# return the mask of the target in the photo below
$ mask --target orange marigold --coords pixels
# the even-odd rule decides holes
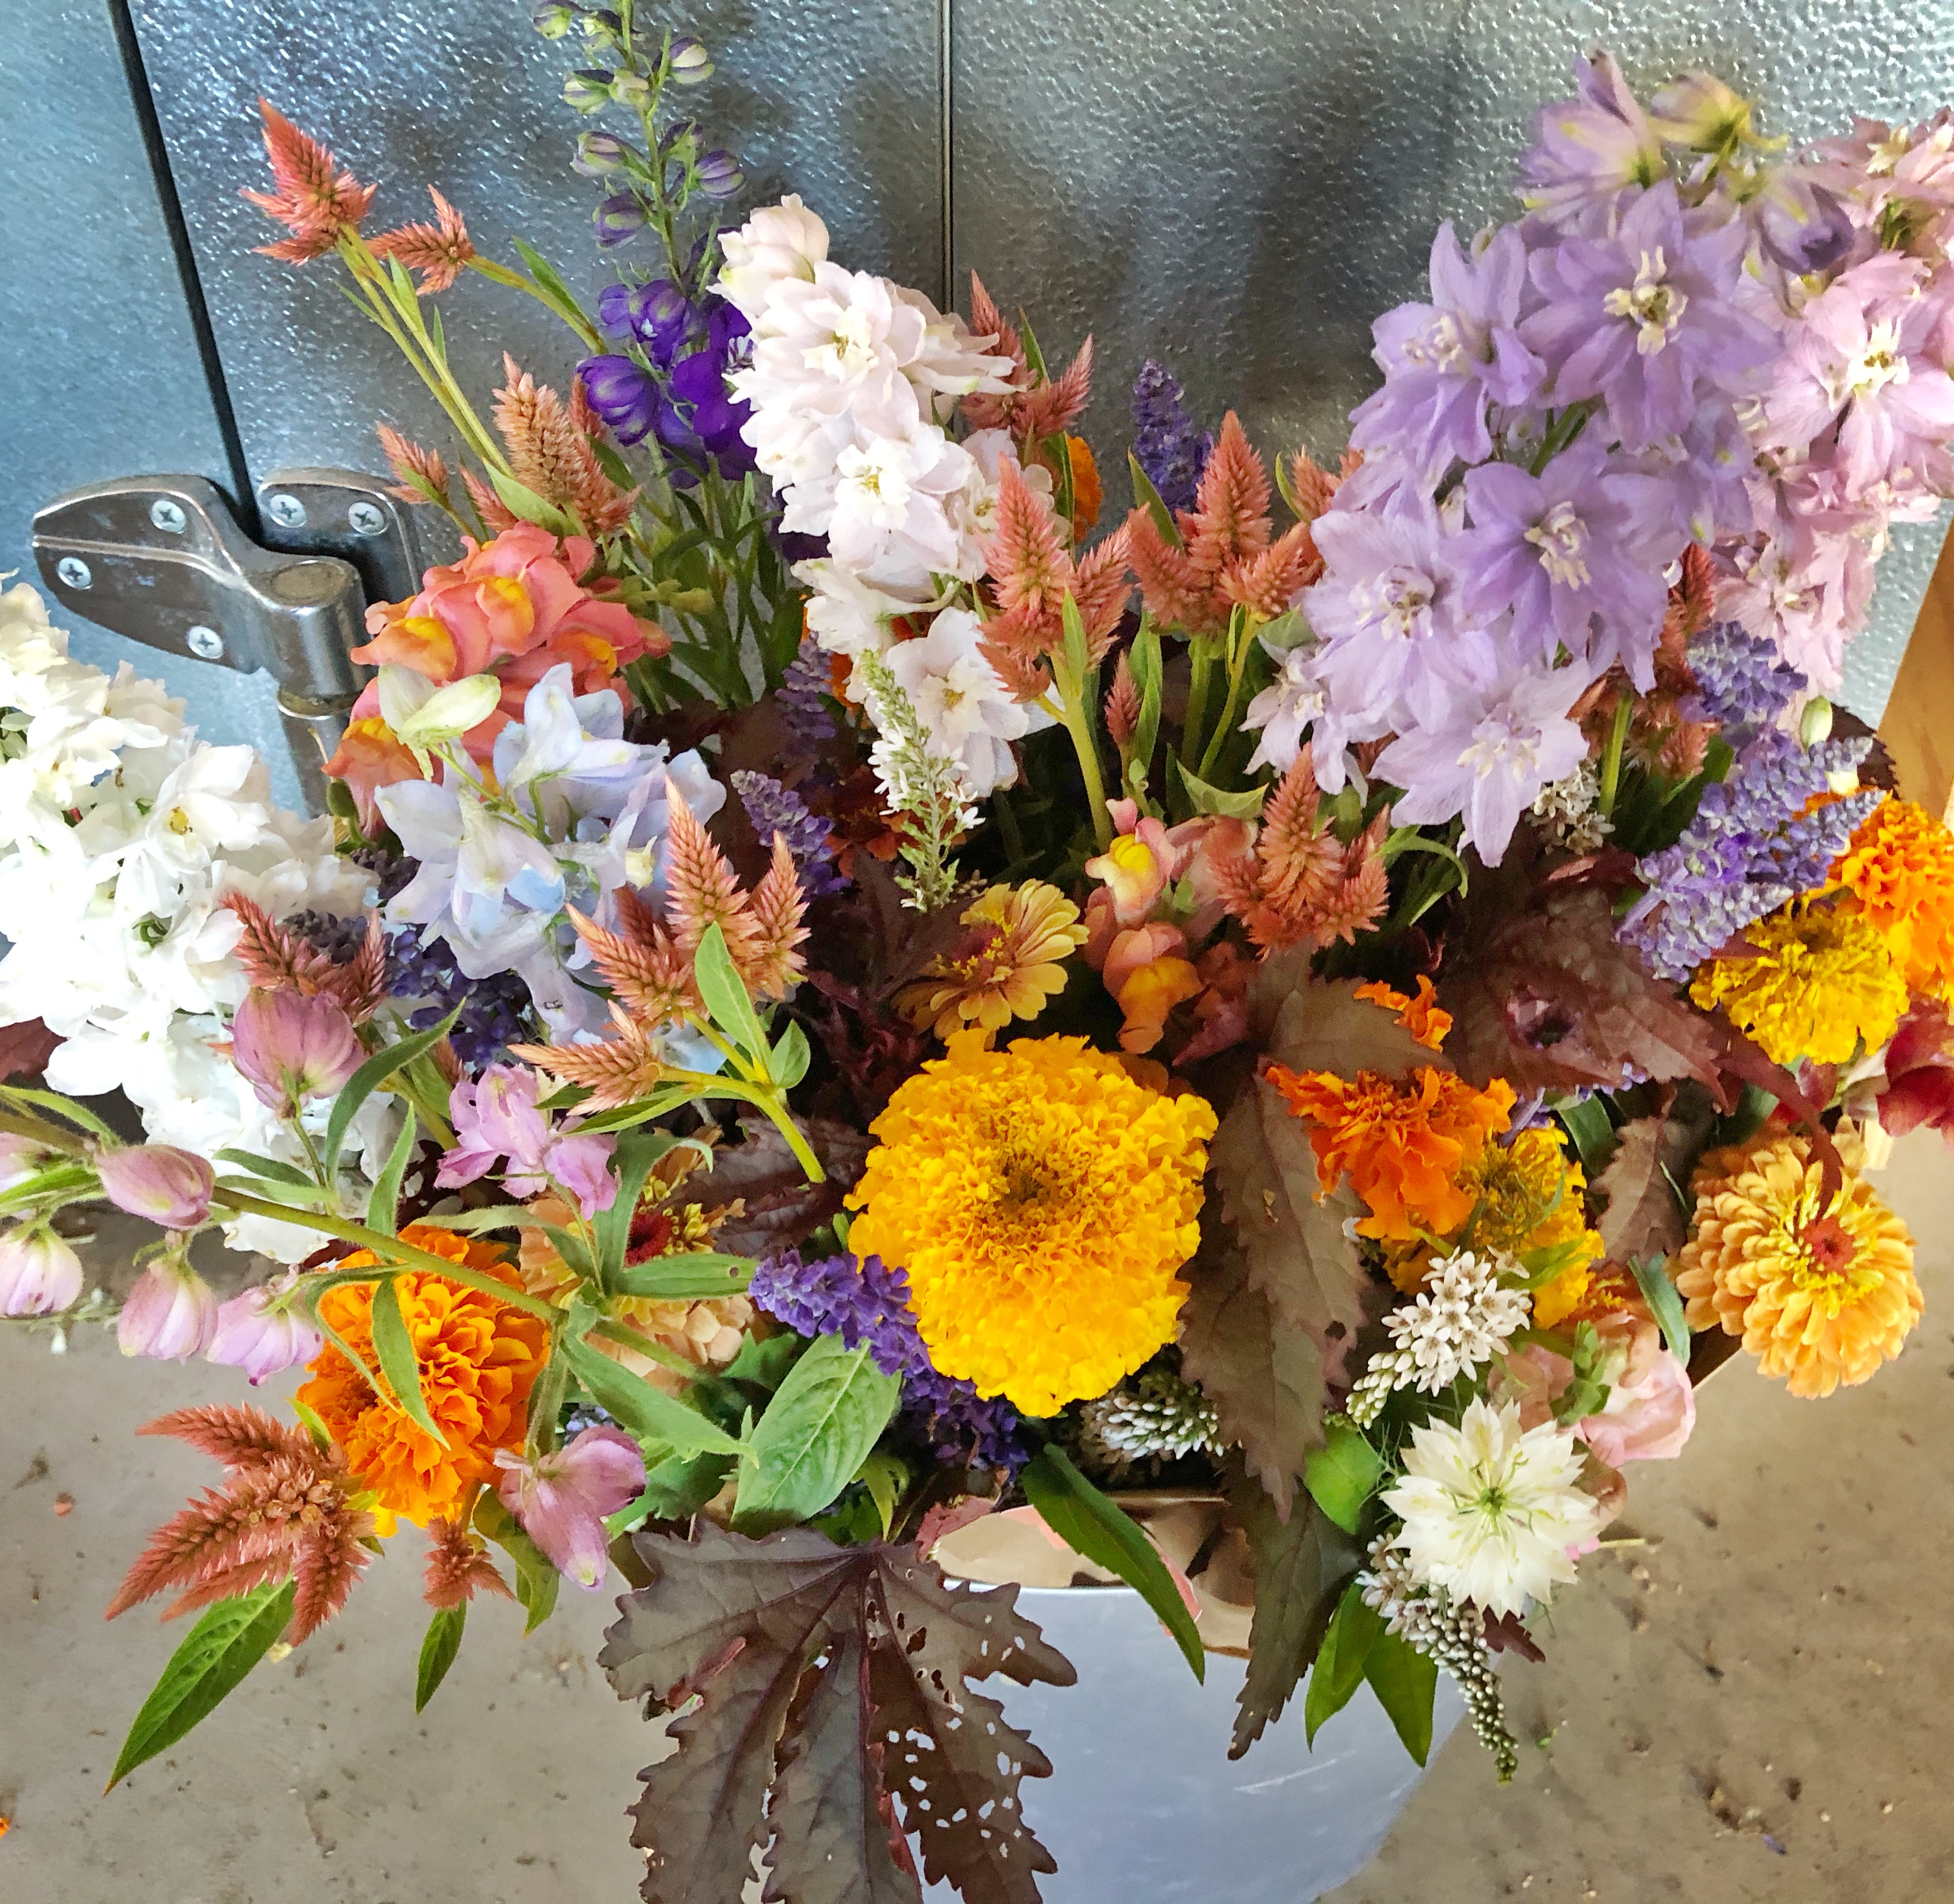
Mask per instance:
[[[435,1517],[454,1517],[470,1488],[493,1479],[495,1451],[523,1441],[529,1392],[547,1356],[548,1331],[543,1321],[480,1290],[429,1271],[407,1270],[394,1277],[402,1315],[414,1346],[426,1406],[448,1441],[445,1447],[375,1392],[360,1371],[329,1343],[309,1365],[313,1378],[299,1389],[297,1400],[315,1411],[383,1509],[423,1525]],[[349,1283],[331,1288],[320,1299],[320,1314],[369,1368],[375,1365],[370,1331],[373,1285]],[[494,1248],[433,1226],[411,1225],[402,1233],[404,1241],[520,1287],[517,1274]],[[369,1251],[348,1256],[340,1268],[369,1266],[378,1260]]]
[[[1855,831],[1847,850],[1833,869],[1833,878],[1855,896],[1862,914],[1883,933],[1914,990],[1946,995],[1954,985],[1954,833],[1923,807],[1890,796]]]
[[[1771,1133],[1768,1128],[1749,1145],[1707,1153],[1695,1172],[1694,1234],[1676,1257],[1676,1280],[1693,1329],[1719,1324],[1760,1359],[1761,1373],[1786,1378],[1792,1394],[1818,1397],[1869,1378],[1883,1360],[1896,1355],[1924,1306],[1913,1269],[1913,1242],[1903,1222],[1851,1167],[1857,1147],[1845,1145],[1849,1169],[1832,1209],[1821,1209],[1823,1171],[1803,1136]]]
[[[1416,978],[1416,997],[1408,996],[1381,981],[1357,986],[1353,996],[1359,1000],[1377,1004],[1397,1013],[1398,1023],[1420,1044],[1433,1051],[1440,1050],[1454,1022],[1451,1014],[1437,1004],[1435,989],[1431,979],[1422,973]]]
[[[1421,1229],[1447,1233],[1464,1223],[1473,1208],[1474,1196],[1459,1181],[1462,1169],[1491,1135],[1506,1128],[1516,1099],[1512,1086],[1497,1078],[1481,1092],[1454,1075],[1428,1067],[1418,1067],[1406,1089],[1374,1071],[1362,1071],[1354,1082],[1327,1072],[1298,1073],[1272,1064],[1266,1075],[1298,1116],[1308,1120],[1321,1189],[1327,1194],[1346,1172],[1372,1213],[1356,1225],[1360,1233],[1380,1239],[1409,1240]]]

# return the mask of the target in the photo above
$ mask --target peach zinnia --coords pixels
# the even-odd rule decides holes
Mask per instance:
[[[494,1478],[495,1450],[519,1447],[524,1440],[529,1390],[546,1358],[548,1331],[543,1321],[480,1290],[429,1271],[404,1271],[394,1278],[404,1318],[415,1349],[426,1408],[448,1442],[445,1447],[374,1391],[362,1373],[329,1343],[310,1365],[313,1378],[299,1390],[297,1400],[315,1411],[383,1509],[423,1525],[435,1517],[454,1517],[470,1488]],[[320,1299],[319,1313],[369,1368],[375,1365],[371,1335],[372,1285],[348,1283],[333,1287]],[[516,1272],[494,1249],[432,1226],[411,1225],[402,1234],[406,1243],[520,1287]],[[341,1268],[374,1264],[372,1254],[361,1251],[344,1259]]]
[[[1812,1398],[1868,1379],[1883,1360],[1897,1355],[1924,1306],[1913,1268],[1913,1242],[1902,1221],[1849,1168],[1833,1208],[1820,1209],[1822,1169],[1802,1136],[1768,1134],[1749,1145],[1707,1153],[1696,1171],[1694,1235],[1676,1257],[1676,1280],[1692,1329],[1719,1324],[1758,1359],[1761,1373],[1786,1379],[1791,1393]]]

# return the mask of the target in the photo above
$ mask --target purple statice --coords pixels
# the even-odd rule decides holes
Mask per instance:
[[[1619,658],[1645,691],[1654,685],[1653,658],[1667,602],[1660,570],[1678,551],[1681,542],[1659,487],[1640,477],[1614,473],[1602,445],[1584,435],[1535,474],[1513,463],[1489,463],[1467,472],[1465,488],[1472,526],[1459,545],[1463,605],[1473,615],[1491,616],[1511,609],[1516,637],[1533,650],[1531,658],[1550,662],[1560,646],[1601,670]]]
[[[1352,413],[1351,443],[1371,454],[1390,450],[1416,471],[1436,475],[1458,458],[1475,463],[1492,454],[1488,406],[1518,407],[1531,402],[1544,379],[1544,365],[1522,338],[1518,328],[1528,275],[1525,247],[1516,227],[1502,228],[1475,257],[1466,253],[1449,222],[1440,226],[1430,256],[1431,303],[1408,302],[1383,316],[1374,325],[1374,358],[1385,374],[1385,385]]]
[[[1807,677],[1781,658],[1777,645],[1766,636],[1751,633],[1735,621],[1710,624],[1689,645],[1685,659],[1698,691],[1684,700],[1679,710],[1687,721],[1716,724],[1733,749],[1741,749],[1760,731],[1770,727],[1809,683]]]
[[[672,479],[683,485],[694,469],[715,463],[723,478],[735,480],[754,467],[752,451],[740,434],[751,411],[726,389],[727,372],[743,352],[749,326],[742,313],[723,300],[713,298],[705,307],[687,300],[668,280],[641,284],[616,284],[599,295],[598,310],[605,328],[625,338],[627,350],[587,357],[578,369],[591,408],[622,444],[634,445],[652,435],[678,462]]]
[[[812,754],[837,735],[836,724],[827,704],[832,692],[828,657],[811,642],[804,642],[784,674],[774,702],[788,731]]]
[[[457,1057],[470,1071],[479,1072],[504,1058],[510,1045],[533,1038],[536,1029],[530,993],[522,979],[514,972],[502,972],[480,980],[470,979],[460,972],[448,944],[441,938],[423,944],[417,927],[410,925],[389,935],[388,990],[396,998],[424,999],[426,1002],[411,1013],[408,1023],[416,1031],[435,1026],[459,1004],[463,1007],[449,1038]]]
[[[1624,190],[1650,186],[1667,171],[1660,140],[1611,55],[1597,50],[1591,59],[1575,59],[1577,98],[1549,105],[1539,111],[1535,124],[1537,143],[1522,156],[1521,200],[1531,210],[1557,225],[1602,224]]]
[[[1615,229],[1606,237],[1568,236],[1531,253],[1531,274],[1544,304],[1521,322],[1521,335],[1550,366],[1550,401],[1559,406],[1599,397],[1606,405],[1610,434],[1632,454],[1684,433],[1704,409],[1728,407],[1733,399],[1755,393],[1776,346],[1772,329],[1735,302],[1749,237],[1740,220],[1711,223],[1708,213],[1685,209],[1673,183],[1666,179],[1630,200]]]
[[[931,1362],[910,1306],[907,1274],[872,1255],[861,1259],[846,1252],[809,1263],[792,1249],[760,1262],[747,1292],[754,1304],[802,1335],[837,1334],[850,1349],[867,1345],[871,1359],[884,1374],[901,1376],[903,1419],[945,1459],[1004,1468],[1014,1474],[1030,1456],[1019,1436],[1020,1418],[1007,1400],[980,1397],[969,1381],[943,1375]]]
[[[771,776],[751,770],[736,770],[730,777],[731,785],[740,798],[759,840],[765,847],[777,834],[784,839],[806,897],[812,898],[846,890],[850,882],[834,865],[834,849],[826,822],[811,811],[799,796]]]
[[[1681,982],[1744,929],[1799,894],[1821,888],[1854,831],[1886,796],[1877,788],[1853,793],[1807,813],[1811,796],[1830,790],[1833,775],[1855,771],[1870,747],[1870,739],[1831,740],[1808,749],[1794,737],[1771,727],[1760,734],[1739,756],[1726,780],[1705,787],[1694,816],[1678,842],[1639,861],[1636,874],[1648,891],[1621,922],[1617,936],[1638,949],[1657,976]]]
[[[1173,511],[1193,507],[1198,483],[1214,446],[1213,433],[1203,431],[1186,410],[1183,385],[1156,360],[1145,360],[1133,388],[1132,410],[1136,430],[1132,454],[1164,502]]]

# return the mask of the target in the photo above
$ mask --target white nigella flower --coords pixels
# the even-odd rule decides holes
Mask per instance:
[[[1410,1381],[1421,1392],[1435,1393],[1450,1386],[1457,1378],[1485,1364],[1502,1350],[1507,1339],[1525,1323],[1530,1312],[1530,1299],[1522,1289],[1501,1287],[1497,1279],[1502,1270],[1513,1268],[1508,1258],[1459,1252],[1441,1264],[1413,1301],[1387,1314],[1384,1324],[1400,1357],[1406,1358]]]
[[[1571,1431],[1551,1422],[1523,1431],[1516,1403],[1497,1408],[1480,1398],[1469,1403],[1458,1426],[1437,1422],[1418,1428],[1403,1457],[1405,1478],[1381,1496],[1384,1503],[1404,1522],[1395,1544],[1405,1551],[1413,1578],[1498,1613],[1521,1614],[1529,1600],[1544,1600],[1555,1585],[1575,1578],[1569,1551],[1593,1538],[1601,1523],[1597,1503],[1576,1485],[1582,1467],[1582,1451]]]
[[[929,736],[931,750],[958,762],[964,797],[976,800],[1016,780],[1017,767],[1010,743],[1032,731],[1032,711],[1015,700],[980,652],[983,624],[969,611],[951,608],[938,614],[925,637],[897,644],[886,656],[887,663]]]

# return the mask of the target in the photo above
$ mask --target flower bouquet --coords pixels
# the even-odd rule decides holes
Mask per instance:
[[[581,49],[567,102],[620,124],[578,139],[608,278],[588,305],[537,250],[484,256],[457,211],[366,236],[374,191],[267,105],[275,258],[331,260],[448,415],[445,448],[380,432],[402,490],[452,523],[459,554],[369,617],[371,679],[333,759],[328,816],[278,812],[250,750],[198,741],[156,684],[80,665],[30,590],[0,597],[0,1021],[46,1028],[46,1083],[0,1086],[0,1309],[20,1319],[105,1315],[58,1219],[102,1199],[160,1231],[115,1324],[125,1353],[306,1375],[284,1420],[225,1394],[154,1423],[221,1463],[222,1478],[150,1538],[110,1611],[162,1596],[198,1619],[132,1726],[115,1777],[174,1744],[272,1648],[314,1634],[410,1521],[425,1531],[428,1624],[413,1698],[435,1696],[480,1597],[517,1600],[531,1627],[614,1564],[629,1585],[601,1664],[677,1739],[634,1808],[649,1899],[735,1899],[760,1849],[768,1898],[1032,1898],[1052,1861],[1022,1821],[1019,1780],[1051,1768],[975,1682],[1072,1676],[1002,1588],[945,1572],[972,1528],[1026,1522],[1145,1598],[1196,1675],[1220,1574],[1253,1582],[1236,1752],[1302,1693],[1311,1735],[1366,1685],[1421,1761],[1443,1668],[1504,1778],[1514,1762],[1495,1670],[1622,1507],[1629,1464],[1681,1452],[1698,1373],[1737,1345],[1802,1396],[1868,1379],[1920,1317],[1908,1234],[1868,1181],[1896,1130],[1954,1123],[1954,837],[1897,793],[1868,731],[1829,704],[1889,529],[1954,491],[1954,123],[1874,124],[1790,155],[1716,79],[1691,74],[1641,101],[1598,53],[1524,155],[1516,221],[1432,249],[1430,295],[1378,320],[1381,381],[1337,462],[1263,460],[1232,413],[1208,429],[1160,365],[1141,375],[1120,523],[1082,438],[1092,345],[1062,361],[972,278],[969,320],[829,257],[826,229],[795,197],[723,224],[741,173],[678,108],[709,55],[617,9],[544,5],[536,24]],[[485,412],[451,367],[438,302],[468,277],[543,303],[574,335],[579,361],[552,385],[512,362]],[[209,1229],[278,1267],[221,1303],[189,1260]],[[1148,1495],[1212,1508],[1198,1545],[1153,1538]],[[127,1145],[85,1099],[119,1086],[149,1137]]]

